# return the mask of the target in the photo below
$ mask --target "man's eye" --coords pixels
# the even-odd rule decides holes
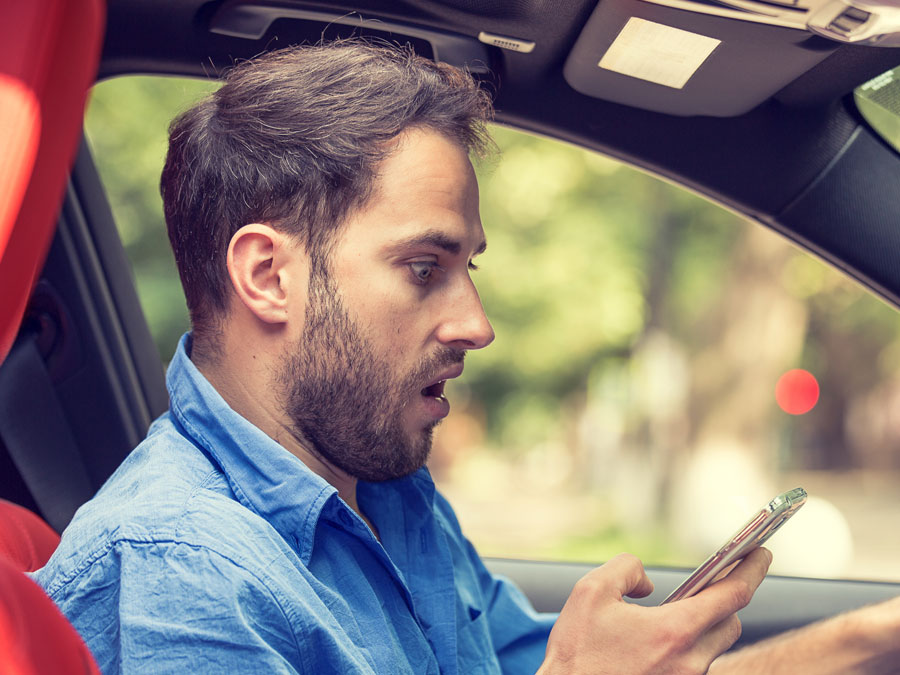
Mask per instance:
[[[421,261],[409,263],[409,267],[413,275],[415,282],[419,284],[424,285],[428,283],[432,277],[435,270],[440,269],[436,262],[430,261]]]

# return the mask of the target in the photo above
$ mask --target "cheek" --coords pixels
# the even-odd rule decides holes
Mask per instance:
[[[371,294],[369,300],[364,306],[360,324],[366,326],[368,335],[374,344],[395,354],[403,354],[420,350],[426,344],[433,329],[428,326],[429,311],[427,303],[423,303],[419,297],[411,298],[393,294],[379,297],[375,294]]]
[[[383,314],[379,321],[380,325],[377,339],[381,347],[381,353],[386,355],[392,361],[401,362],[412,355],[420,341],[416,336],[415,323],[401,313],[394,313]]]
[[[372,357],[389,365],[392,370],[405,361],[413,346],[413,323],[407,315],[381,303],[373,302],[358,311],[351,312],[350,316],[356,325],[361,336],[368,345]]]
[[[437,293],[427,292],[411,283],[404,283],[394,269],[360,275],[358,268],[353,278],[343,280],[342,293],[346,306],[378,354],[392,361],[415,360],[427,348],[436,329],[434,320],[442,300]]]

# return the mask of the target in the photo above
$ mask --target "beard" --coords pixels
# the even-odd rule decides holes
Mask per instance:
[[[408,433],[403,426],[403,411],[445,367],[463,362],[465,351],[442,346],[434,354],[424,357],[406,373],[397,375],[388,361],[380,357],[342,305],[340,296],[326,270],[313,268],[309,284],[309,299],[302,336],[283,355],[279,376],[286,412],[293,425],[292,433],[300,443],[315,455],[357,479],[374,482],[389,480],[409,475],[425,465],[432,446],[433,429],[439,420]]]

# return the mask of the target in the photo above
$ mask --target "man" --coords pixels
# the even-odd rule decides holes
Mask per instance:
[[[494,337],[470,276],[473,260],[486,247],[469,153],[484,149],[490,106],[483,92],[462,72],[402,53],[353,44],[282,51],[234,68],[219,91],[174,121],[161,186],[169,231],[193,323],[168,368],[170,407],[92,501],[79,510],[51,562],[35,576],[81,632],[104,672],[494,673],[703,672],[740,634],[735,612],[748,602],[770,563],[768,551],[756,551],[724,579],[689,600],[644,609],[622,600],[650,593],[651,585],[637,559],[621,555],[579,581],[560,617],[536,614],[515,586],[488,573],[424,468],[434,427],[449,411],[443,383],[462,374],[465,352],[487,346]]]

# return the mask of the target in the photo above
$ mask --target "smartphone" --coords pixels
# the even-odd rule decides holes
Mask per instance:
[[[804,489],[799,487],[777,496],[758,512],[721,547],[705,561],[660,604],[664,604],[692,596],[701,590],[718,576],[721,572],[740,560],[767,541],[787,520],[793,516],[806,501],[808,495]]]

